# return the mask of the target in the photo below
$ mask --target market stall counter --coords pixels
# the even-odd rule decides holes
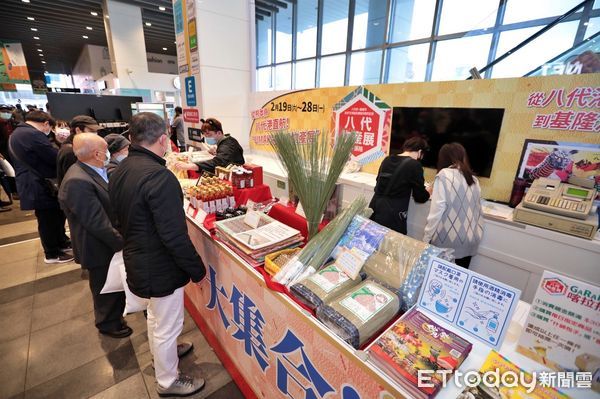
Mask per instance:
[[[206,229],[192,217],[188,216],[188,231],[194,245],[208,268],[207,278],[198,284],[189,284],[185,289],[185,305],[198,326],[245,396],[249,398],[305,397],[310,398],[336,397],[344,399],[367,398],[407,398],[414,397],[370,362],[366,352],[355,349],[342,340],[312,315],[287,296],[268,288],[261,273],[252,267],[230,248],[219,241],[214,240]],[[529,304],[519,302],[499,353],[528,370],[537,370],[546,368],[515,352],[515,346],[529,312]],[[474,341],[472,349],[459,371],[479,370],[490,352],[490,347]],[[463,389],[451,382],[435,397],[440,398],[456,398]],[[432,316],[433,320],[456,334],[460,332]],[[585,398],[585,392],[580,390],[568,395]]]

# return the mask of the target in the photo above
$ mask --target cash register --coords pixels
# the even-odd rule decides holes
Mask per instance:
[[[598,216],[592,212],[595,208],[593,203],[597,193],[593,186],[593,180],[576,180],[579,185],[566,183],[557,180],[546,178],[539,178],[534,181],[522,201],[515,209],[513,220],[581,237],[589,239],[593,239],[598,228]]]

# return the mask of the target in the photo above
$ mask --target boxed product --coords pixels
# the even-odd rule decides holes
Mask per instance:
[[[388,323],[393,318],[397,315],[400,309],[400,300],[396,294],[375,282],[366,280],[329,301],[316,309],[317,318],[341,338],[357,349]]]
[[[472,344],[459,336],[437,324],[415,307],[413,307],[369,346],[367,350],[370,356],[370,360],[413,395],[418,398],[430,398],[436,395],[442,387],[443,382],[442,378],[449,378],[451,374],[441,373],[432,373],[430,382],[433,387],[418,386],[418,370],[456,370],[466,359],[472,348]]]

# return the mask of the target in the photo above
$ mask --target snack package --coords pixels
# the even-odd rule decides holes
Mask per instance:
[[[317,318],[341,338],[357,349],[368,340],[398,314],[401,306],[400,299],[396,294],[373,281],[366,280],[319,307],[316,312]]]
[[[352,287],[360,283],[365,276],[363,272],[362,277],[355,280],[350,278],[335,265],[335,263],[331,263],[315,273],[301,281],[291,286],[290,290],[294,296],[307,306],[314,309]]]

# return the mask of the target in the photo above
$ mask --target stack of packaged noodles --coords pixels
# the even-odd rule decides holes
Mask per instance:
[[[303,242],[303,238],[299,231],[288,226],[260,212],[260,219],[257,227],[255,228],[245,223],[245,215],[219,221],[215,222],[216,236],[254,267],[262,265],[267,254],[284,249],[297,247]]]
[[[357,350],[380,330],[385,328],[386,324],[398,314],[401,306],[399,296],[374,281],[366,280],[350,288],[338,296],[318,307],[316,311],[317,318],[327,326],[333,332]]]
[[[433,373],[430,382],[434,387],[418,387],[418,370],[456,370],[466,359],[472,348],[472,344],[459,336],[437,324],[415,307],[406,313],[368,347],[367,351],[370,355],[370,361],[376,365],[408,391],[414,398],[433,398],[442,387],[444,375],[448,379],[451,374]]]

